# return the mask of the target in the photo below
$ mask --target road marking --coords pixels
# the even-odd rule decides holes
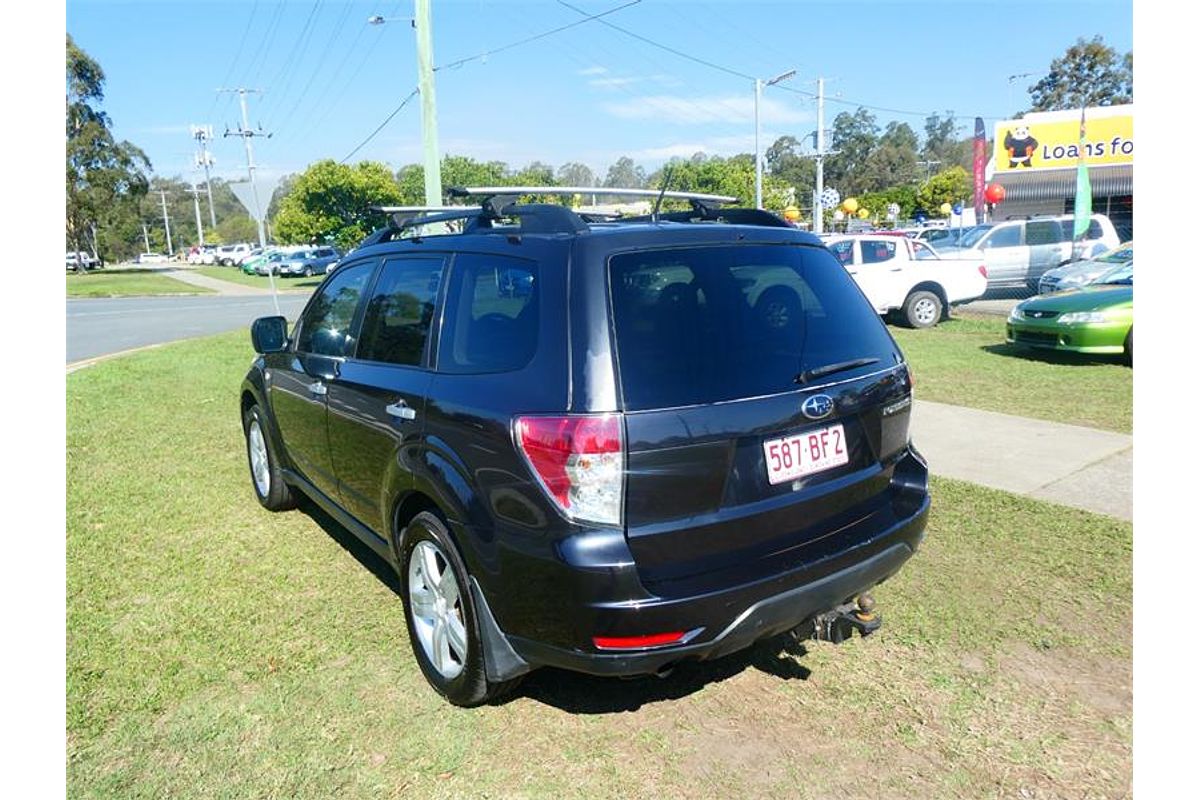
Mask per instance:
[[[81,360],[66,364],[66,370],[67,374],[85,368],[92,366],[97,363],[110,359],[147,350],[159,348],[175,342],[161,342],[159,343],[151,344]]]

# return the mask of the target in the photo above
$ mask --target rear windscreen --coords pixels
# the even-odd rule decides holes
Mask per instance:
[[[879,318],[845,270],[825,248],[778,245],[731,245],[634,252],[610,258],[610,287],[622,390],[626,410],[672,407],[766,395],[798,389],[796,378],[800,372],[854,359],[876,358],[879,362],[816,381],[837,380],[893,366],[901,361],[899,351]]]

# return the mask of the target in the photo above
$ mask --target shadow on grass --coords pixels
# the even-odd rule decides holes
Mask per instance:
[[[985,352],[992,354],[1012,357],[1049,364],[1075,366],[1083,365],[1112,364],[1120,365],[1126,363],[1122,355],[1088,354],[1020,346],[1004,343],[984,345],[979,348]]]
[[[627,679],[600,677],[553,668],[542,668],[528,675],[512,694],[496,701],[499,706],[516,697],[525,697],[573,714],[607,714],[634,711],[647,704],[683,698],[715,683],[719,683],[752,668],[785,680],[807,680],[812,672],[799,661],[808,651],[783,634],[759,642],[747,649],[712,661],[682,663],[667,677],[644,676]]]
[[[608,714],[635,710],[646,704],[681,698],[732,677],[751,667],[785,680],[807,680],[812,672],[797,660],[808,653],[803,646],[784,634],[761,641],[745,650],[711,661],[682,663],[666,678],[647,676],[628,679],[599,677],[548,667],[541,668],[529,674],[514,692],[496,700],[494,704],[501,705],[519,697],[525,697],[573,714]],[[390,564],[306,496],[300,493],[297,507],[399,598],[403,595],[399,578]]]

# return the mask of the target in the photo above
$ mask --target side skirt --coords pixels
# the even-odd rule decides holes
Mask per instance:
[[[390,564],[395,565],[391,549],[386,541],[343,509],[335,502],[303,477],[291,470],[283,470],[283,475],[286,482],[302,491],[327,513]]]

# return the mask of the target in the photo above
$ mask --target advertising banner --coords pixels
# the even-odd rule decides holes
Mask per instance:
[[[1085,140],[1081,144],[1079,136],[1079,117],[1077,112],[1068,112],[1071,118],[1046,121],[1034,119],[1009,120],[995,123],[994,166],[996,174],[1034,170],[1076,168],[1081,154],[1090,167],[1133,163],[1134,141],[1132,111],[1128,115],[1094,116],[1089,110]]]
[[[986,149],[986,135],[984,122],[981,117],[975,117],[973,164],[974,211],[976,220],[984,220]]]

